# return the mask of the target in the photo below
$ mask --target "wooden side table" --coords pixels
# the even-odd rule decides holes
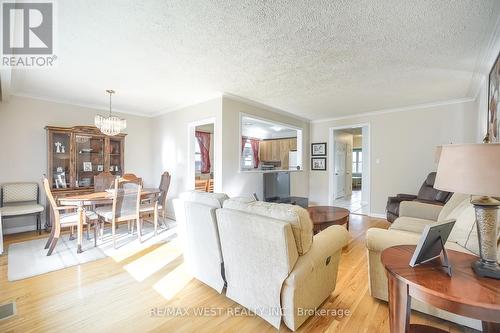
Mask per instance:
[[[349,230],[349,219],[350,211],[344,208],[329,206],[312,206],[307,208],[307,210],[313,223],[313,229],[314,235],[330,226],[335,225],[346,225],[347,230]]]
[[[452,277],[448,276],[442,268],[440,260],[436,260],[414,267],[410,267],[409,263],[415,249],[414,245],[402,245],[385,249],[380,256],[388,277],[389,297],[389,320],[391,333],[416,332],[446,332],[437,328],[421,325],[410,325],[411,303],[411,297],[439,308],[460,315],[481,320],[484,332],[500,332],[500,280],[479,277],[475,275],[471,267],[472,262],[477,260],[476,256],[452,250],[447,251],[452,268]]]

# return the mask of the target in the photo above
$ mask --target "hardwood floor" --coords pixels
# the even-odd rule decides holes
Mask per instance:
[[[174,240],[169,243],[155,246],[127,258],[107,258],[16,282],[7,282],[7,255],[0,256],[0,305],[14,300],[17,305],[17,315],[0,322],[0,332],[198,332],[275,332],[276,330],[260,318],[252,316],[232,316],[236,309],[242,309],[239,305],[187,275],[178,243]],[[350,310],[351,315],[342,317],[318,316],[310,318],[298,331],[306,332],[389,332],[387,303],[373,299],[368,293],[367,260],[364,234],[369,227],[387,227],[388,223],[384,220],[358,215],[352,215],[350,225],[351,242],[343,251],[336,290],[323,304],[321,308]],[[452,332],[469,332],[473,331],[414,311],[411,320],[415,323],[424,323]],[[33,233],[5,236],[5,245],[40,237]],[[213,311],[204,317],[194,311]],[[178,316],[166,314],[166,310],[177,312]],[[280,331],[290,332],[282,323]],[[181,313],[186,308],[190,314]]]

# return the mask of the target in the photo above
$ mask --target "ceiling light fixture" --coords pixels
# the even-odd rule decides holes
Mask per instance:
[[[95,126],[104,134],[109,136],[113,136],[118,134],[126,128],[126,119],[121,119],[115,116],[112,116],[112,95],[116,92],[113,90],[105,90],[109,95],[109,116],[105,117],[100,115],[95,115]]]

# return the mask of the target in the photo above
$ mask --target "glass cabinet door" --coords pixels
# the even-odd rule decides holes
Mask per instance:
[[[122,145],[122,140],[110,138],[109,155],[109,172],[116,176],[123,176],[122,153],[123,148]]]
[[[52,184],[52,188],[57,189],[70,187],[70,151],[71,133],[61,132],[53,132],[52,134],[51,141],[52,147],[48,148],[52,150],[50,155],[51,157],[50,166],[53,179],[49,180]]]
[[[90,187],[94,185],[94,176],[104,171],[104,147],[105,143],[104,138],[100,137],[80,135],[75,135],[76,153],[76,187]]]

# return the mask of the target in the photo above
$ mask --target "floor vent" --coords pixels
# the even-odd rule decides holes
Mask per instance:
[[[15,315],[15,303],[8,303],[6,304],[0,305],[0,320],[3,320],[11,317]]]

